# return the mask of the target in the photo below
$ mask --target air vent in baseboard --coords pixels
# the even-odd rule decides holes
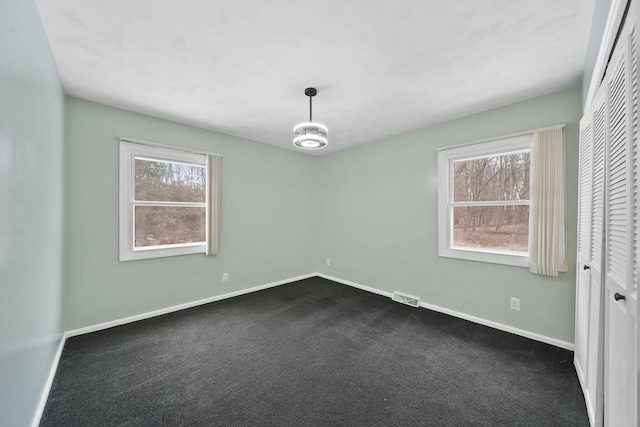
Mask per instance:
[[[420,298],[404,294],[397,292],[393,292],[393,294],[392,298],[394,301],[409,305],[414,307],[418,307],[419,306]]]

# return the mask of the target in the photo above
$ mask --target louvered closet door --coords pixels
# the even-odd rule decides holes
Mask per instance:
[[[605,276],[605,409],[605,426],[636,426],[635,406],[636,398],[636,330],[637,296],[633,284],[633,200],[632,196],[633,182],[633,151],[634,107],[637,79],[632,71],[636,68],[634,51],[635,45],[632,23],[628,22],[622,32],[610,64],[611,70],[605,80],[609,98],[609,122],[606,167]]]
[[[591,250],[591,203],[592,179],[592,146],[593,138],[592,111],[588,111],[580,122],[579,151],[578,227],[578,236],[576,302],[575,358],[575,363],[578,376],[583,388],[587,389],[588,344],[589,336],[589,322],[590,278],[589,269]]]
[[[579,152],[578,230],[577,277],[576,300],[576,326],[575,349],[575,361],[580,380],[586,388],[588,334],[589,304],[590,290],[588,266],[590,262],[591,246],[591,201],[592,179],[592,143],[593,139],[592,124],[592,112],[588,112],[580,123]]]
[[[596,102],[596,118],[595,125],[598,144],[594,146],[594,112],[591,107],[580,122],[579,162],[578,238],[576,302],[575,367],[584,392],[589,416],[592,425],[601,425],[603,409],[602,393],[603,385],[603,360],[602,303],[603,295],[598,261],[593,262],[593,256],[601,258],[600,251],[603,225],[602,214],[594,214],[594,209],[603,212],[603,191],[605,120],[605,103],[601,93]],[[594,151],[597,159],[596,174],[600,180],[595,192],[595,205],[594,202]],[[596,239],[597,248],[593,247],[593,229],[598,228]],[[590,268],[595,265],[594,271]]]
[[[588,322],[589,336],[587,353],[588,357],[587,372],[587,394],[590,417],[593,425],[601,425],[603,409],[603,391],[604,361],[603,357],[604,329],[603,323],[604,311],[603,299],[604,295],[602,266],[603,262],[603,249],[602,245],[604,232],[605,194],[605,159],[607,140],[607,112],[606,91],[602,90],[596,98],[593,119],[592,170],[592,185],[590,218],[591,223],[589,263],[583,266],[583,272],[588,274],[590,294],[589,303],[589,317]]]
[[[633,254],[632,271],[632,292],[631,301],[634,301],[637,307],[638,295],[638,287],[640,279],[640,149],[638,140],[639,116],[639,105],[638,95],[639,83],[638,54],[637,45],[638,41],[635,29],[632,33],[632,47],[631,51],[633,56],[631,71],[632,75],[632,101],[631,105],[632,113],[632,163],[631,165],[633,178],[631,195],[632,199],[632,206],[633,228],[632,239],[633,245],[632,250]],[[635,339],[636,359],[635,370],[640,371],[640,364],[638,350],[638,308],[636,307],[635,311],[636,315],[635,320]],[[640,384],[635,383],[636,402],[640,396]],[[636,407],[635,415],[636,417],[636,423],[640,423],[639,407]]]

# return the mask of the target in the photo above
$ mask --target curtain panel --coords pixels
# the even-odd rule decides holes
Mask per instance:
[[[563,127],[558,127],[537,132],[532,136],[531,147],[530,196],[529,269],[532,273],[553,276],[558,276],[558,271],[567,271],[568,267],[565,258],[565,236],[564,229],[565,193],[564,148]]]

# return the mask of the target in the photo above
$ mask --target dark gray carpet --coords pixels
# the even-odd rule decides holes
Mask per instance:
[[[74,338],[67,340],[40,426],[263,426],[587,426],[588,422],[585,405],[572,362],[572,352],[431,311],[402,305],[380,296],[318,278],[314,278]]]

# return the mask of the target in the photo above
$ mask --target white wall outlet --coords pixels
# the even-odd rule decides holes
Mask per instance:
[[[520,300],[519,298],[511,297],[510,306],[511,309],[514,310],[520,310]]]
[[[225,273],[222,273],[222,281],[225,282],[229,280],[229,276],[227,272],[223,272]]]
[[[330,266],[331,261],[330,258],[326,258],[326,265],[329,266]]]

